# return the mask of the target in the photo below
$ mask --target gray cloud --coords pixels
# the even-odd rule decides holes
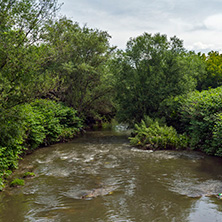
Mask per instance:
[[[130,37],[135,37],[145,32],[152,33],[160,32],[169,36],[176,35],[184,41],[185,47],[194,50],[208,50],[210,46],[212,50],[221,50],[222,48],[220,37],[222,33],[222,0],[136,0],[114,0],[110,1],[104,0],[83,0],[79,1],[75,0],[63,0],[64,4],[62,8],[61,13],[66,15],[76,21],[81,25],[86,24],[90,27],[100,29],[108,32],[113,37],[111,43],[123,49]]]

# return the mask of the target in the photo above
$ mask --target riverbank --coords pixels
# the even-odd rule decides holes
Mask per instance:
[[[47,146],[59,142],[63,142],[74,138],[80,133],[83,127],[83,121],[77,116],[77,112],[73,109],[64,105],[61,103],[57,103],[53,101],[40,99],[28,104],[20,105],[15,107],[7,114],[1,117],[1,131],[0,158],[1,158],[0,165],[0,191],[5,187],[4,182],[7,178],[18,165],[18,160],[24,155],[31,152],[37,148],[43,146]]]

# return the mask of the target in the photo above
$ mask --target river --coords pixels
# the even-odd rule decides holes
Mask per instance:
[[[192,221],[197,222],[222,221],[222,201],[215,196],[207,196],[215,193],[222,192],[222,159],[214,157],[210,157],[200,153],[185,151],[158,151],[154,152],[138,150],[129,145],[126,132],[103,131],[92,131],[68,143],[56,144],[49,147],[36,150],[33,154],[26,156],[20,163],[20,167],[14,174],[18,176],[27,171],[33,171],[37,176],[25,179],[25,186],[16,188],[7,188],[6,191],[0,193],[0,222],[7,222],[37,222],[92,222],[162,222],[172,221],[179,222]]]

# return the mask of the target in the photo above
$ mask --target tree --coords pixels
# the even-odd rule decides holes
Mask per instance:
[[[34,0],[2,0],[0,3],[0,101],[1,107],[7,109],[24,102],[33,98],[43,90],[40,91],[40,87],[44,87],[46,79],[44,75],[44,71],[42,69],[42,64],[44,60],[45,47],[39,47],[42,40],[41,36],[44,31],[44,27],[46,23],[55,16],[55,12],[59,7],[56,0],[44,0],[40,1]]]
[[[41,37],[44,32],[45,24],[54,17],[54,13],[59,7],[56,0],[1,0],[0,3],[0,123],[1,127],[0,132],[0,188],[1,190],[1,178],[4,174],[4,170],[8,169],[16,165],[18,156],[23,150],[24,135],[25,131],[24,117],[29,113],[29,109],[26,114],[18,104],[23,104],[34,99],[36,97],[41,97],[53,84],[48,71],[43,65],[45,62],[45,53],[48,49],[44,44],[43,46]]]
[[[87,118],[94,118],[112,111],[112,105],[107,96],[111,94],[112,88],[109,82],[109,76],[110,74],[108,66],[108,62],[113,50],[109,44],[109,39],[110,37],[107,32],[102,31],[95,29],[91,29],[85,26],[81,28],[77,23],[73,23],[72,21],[65,18],[63,18],[53,23],[48,25],[48,31],[45,36],[45,41],[47,41],[51,48],[51,57],[53,58],[49,64],[47,64],[50,69],[57,73],[60,83],[53,93],[62,101],[78,110],[79,114]]]
[[[198,90],[202,90],[210,88],[215,88],[222,85],[222,54],[216,51],[212,51],[207,54],[209,55],[202,54],[200,53],[199,55],[205,65],[205,72],[203,76],[202,74],[198,80]]]
[[[172,37],[168,42],[167,36],[158,34],[153,35],[146,33],[136,38],[132,39],[127,43],[126,52],[120,51],[113,62],[113,70],[115,74],[116,84],[116,96],[119,107],[117,115],[120,121],[138,122],[142,119],[144,115],[157,116],[160,111],[160,105],[166,98],[189,92],[195,89],[196,85],[196,79],[195,79],[199,72],[199,57],[193,53],[185,51],[182,41],[176,37]]]

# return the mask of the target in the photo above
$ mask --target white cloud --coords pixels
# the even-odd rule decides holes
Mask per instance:
[[[212,44],[205,44],[201,42],[195,42],[193,45],[194,48],[201,49],[213,48],[215,46]]]
[[[205,44],[202,42],[194,42],[194,43],[186,48],[189,50],[204,51],[209,51],[209,50],[214,48],[215,47],[214,44]]]
[[[222,31],[222,14],[218,14],[210,16],[205,19],[204,23],[207,28],[211,30],[215,30]]]

